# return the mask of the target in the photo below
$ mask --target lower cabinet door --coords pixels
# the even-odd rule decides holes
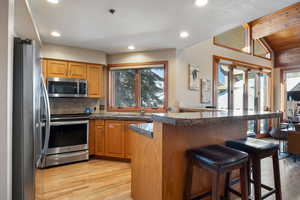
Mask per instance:
[[[132,134],[136,134],[130,129],[129,130],[129,125],[132,124],[139,124],[144,122],[138,121],[127,121],[125,124],[125,158],[130,159],[131,159],[132,151],[131,139]]]
[[[89,155],[95,155],[95,120],[90,120],[89,123]]]
[[[103,126],[99,126],[95,125],[94,128],[95,126],[95,155],[102,156],[106,155],[105,154],[105,127]]]
[[[121,158],[125,158],[125,124],[123,121],[111,120],[112,121],[108,120],[105,123],[105,155],[111,157]]]

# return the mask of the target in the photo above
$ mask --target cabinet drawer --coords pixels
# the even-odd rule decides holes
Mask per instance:
[[[98,126],[104,126],[104,120],[95,120],[95,125]]]

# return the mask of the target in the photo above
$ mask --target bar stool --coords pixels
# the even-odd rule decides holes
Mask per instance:
[[[242,200],[248,200],[248,181],[247,170],[248,154],[225,146],[219,145],[212,145],[202,148],[194,149],[187,151],[188,159],[188,165],[186,173],[186,179],[184,195],[184,200],[191,200],[191,193],[193,173],[193,167],[197,166],[204,169],[212,174],[212,191],[193,198],[198,200],[211,196],[211,200],[220,200],[220,195],[219,197],[220,192],[221,176],[236,169],[240,169],[241,182]]]
[[[275,193],[276,197],[276,200],[281,200],[282,198],[280,179],[280,175],[279,162],[278,155],[279,145],[261,140],[252,138],[246,138],[244,139],[229,141],[225,144],[229,147],[242,151],[249,153],[248,172],[248,191],[250,192],[251,187],[250,184],[251,182],[254,183],[255,196],[255,200],[261,200],[266,198]],[[272,156],[273,163],[274,179],[275,185],[275,189],[261,183],[261,160]],[[269,191],[268,193],[262,196],[261,187]],[[252,166],[253,174],[253,181],[250,177],[250,172]]]

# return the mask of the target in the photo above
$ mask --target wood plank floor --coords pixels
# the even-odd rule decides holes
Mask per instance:
[[[37,181],[36,186],[37,196],[36,200],[132,200],[130,196],[131,172],[129,163],[99,160],[90,160],[92,161],[74,164],[37,171]],[[293,159],[289,158],[280,161],[281,177],[283,196],[283,200],[300,200],[300,161],[294,163]],[[273,179],[272,160],[268,158],[262,161],[262,177],[263,183],[273,186]],[[266,199],[269,200],[275,200],[274,195]],[[231,199],[236,199],[233,195]]]
[[[62,166],[48,169],[40,170],[37,171],[36,180],[36,200],[131,200],[130,196],[131,178],[131,172],[129,163],[109,161],[99,160],[91,160],[91,161]]]

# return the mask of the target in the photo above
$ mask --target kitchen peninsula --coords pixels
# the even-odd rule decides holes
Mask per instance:
[[[169,113],[152,115],[153,123],[134,125],[129,126],[136,133],[132,135],[132,145],[134,146],[132,160],[132,196],[134,200],[181,200],[183,195],[186,167],[187,163],[186,156],[186,150],[193,148],[197,148],[213,144],[223,144],[228,140],[237,139],[246,137],[247,127],[247,120],[269,119],[274,118],[279,119],[282,114],[277,112],[229,111],[218,111],[214,112]],[[210,190],[210,177],[207,172],[197,169],[194,174],[192,192],[196,196]]]

